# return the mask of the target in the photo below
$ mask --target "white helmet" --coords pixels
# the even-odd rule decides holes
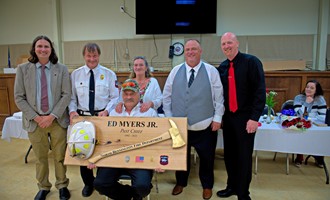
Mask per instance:
[[[68,144],[70,155],[70,156],[74,157],[76,156],[80,159],[88,159],[93,153],[96,141],[95,136],[95,127],[92,122],[86,121],[82,121],[73,125],[72,127],[70,126],[68,130]]]

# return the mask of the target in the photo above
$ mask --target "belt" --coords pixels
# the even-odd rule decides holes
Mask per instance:
[[[40,116],[46,116],[50,115],[50,113],[48,114],[42,114],[36,113]]]
[[[85,111],[78,109],[77,112],[80,116],[93,116],[90,112],[91,111]],[[104,111],[104,109],[100,110],[98,110],[94,111],[94,116],[97,116],[98,116],[99,112]]]

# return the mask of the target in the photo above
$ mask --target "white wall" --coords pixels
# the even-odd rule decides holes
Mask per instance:
[[[135,19],[120,11],[120,6],[123,5],[123,1],[119,0],[61,0],[63,17],[62,19],[63,27],[63,41],[97,40],[118,39],[135,38]],[[127,0],[125,3],[125,7],[128,13],[135,17],[135,0]]]
[[[52,37],[54,32],[53,21],[53,7],[52,0],[0,0],[0,44],[20,44],[31,43],[34,38],[38,35],[46,35]]]
[[[236,0],[218,0],[217,34],[220,35],[224,32],[229,31],[234,32],[238,35],[303,35],[316,34],[318,22],[318,11],[319,1],[315,0]]]
[[[56,36],[56,30],[53,30],[58,26],[62,28],[61,32],[63,41],[99,40],[133,38],[140,38],[145,36],[135,36],[135,19],[121,12],[119,6],[125,4],[128,13],[135,17],[135,0],[31,0],[0,0],[0,45],[7,44],[15,44],[30,43],[37,35],[42,34],[48,35],[51,39]],[[316,34],[318,21],[318,7],[319,1],[315,0],[251,0],[247,1],[241,0],[218,0],[217,35],[221,35],[224,31],[232,31],[240,35],[301,35]],[[54,1],[60,1],[60,6],[61,20],[58,22],[52,19],[56,10]]]

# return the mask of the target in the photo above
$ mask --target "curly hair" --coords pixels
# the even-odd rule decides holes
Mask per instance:
[[[51,41],[47,36],[41,35],[39,36],[37,36],[33,41],[30,52],[30,58],[29,56],[28,61],[32,63],[36,63],[39,62],[39,58],[37,56],[35,52],[35,46],[38,41],[42,39],[43,39],[49,42],[51,49],[51,53],[49,57],[50,62],[54,64],[56,64],[58,62],[58,58],[56,54],[55,50]]]

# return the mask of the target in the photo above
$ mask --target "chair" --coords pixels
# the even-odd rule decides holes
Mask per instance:
[[[128,175],[124,174],[120,176],[118,182],[121,184],[126,184],[130,185],[131,183],[131,177]],[[153,173],[155,174],[156,187],[156,191],[157,193],[159,192],[158,189],[157,174],[157,172]],[[150,200],[150,194],[147,194],[149,195],[145,198],[148,200]],[[106,200],[110,200],[110,198],[106,196],[105,200],[106,198]]]
[[[326,176],[326,184],[329,184],[329,175],[328,170],[326,164],[326,163],[323,158],[323,166]],[[305,163],[306,166],[308,161],[308,160],[311,156],[312,155],[308,155],[306,158],[304,163]]]
[[[281,107],[281,111],[284,109],[294,109],[294,100],[288,100],[284,102]]]
[[[27,158],[28,160],[28,156],[30,152],[32,149],[32,143],[29,147],[29,148],[25,156],[25,163],[27,164],[28,163]],[[50,144],[50,135],[48,132],[48,138]],[[51,149],[51,145],[49,145],[50,151]]]

